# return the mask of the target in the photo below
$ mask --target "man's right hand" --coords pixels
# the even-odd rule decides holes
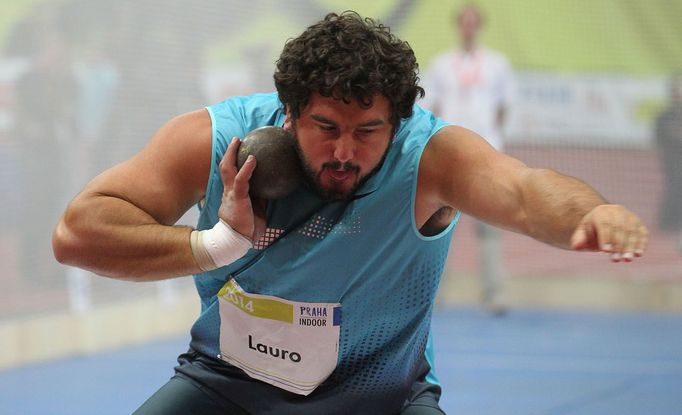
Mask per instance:
[[[229,145],[225,154],[219,165],[221,180],[224,187],[218,216],[235,230],[255,243],[265,233],[265,213],[266,201],[262,199],[252,200],[249,194],[249,181],[256,166],[256,158],[250,155],[240,170],[237,169],[237,153],[241,142],[238,138],[234,137]]]

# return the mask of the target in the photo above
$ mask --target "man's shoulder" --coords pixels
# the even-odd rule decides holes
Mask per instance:
[[[212,123],[215,138],[219,139],[225,149],[232,136],[243,137],[251,131],[259,127],[275,125],[280,127],[284,121],[284,111],[276,93],[262,93],[245,96],[234,96],[207,107]]]
[[[251,95],[239,96],[233,96],[208,107],[209,110],[216,119],[225,119],[240,120],[247,125],[248,128],[255,128],[259,126],[272,125],[280,119],[283,112],[282,104],[279,99],[278,94],[274,93],[259,93]]]
[[[416,137],[420,139],[427,139],[437,131],[447,124],[445,121],[438,117],[430,110],[421,106],[418,102],[414,104],[412,113],[409,117],[402,119],[396,135],[399,138],[406,136]]]

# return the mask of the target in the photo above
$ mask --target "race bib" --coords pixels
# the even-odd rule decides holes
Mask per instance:
[[[221,359],[245,371],[249,376],[288,391],[307,396],[332,373],[337,364],[341,317],[341,305],[332,303],[313,303],[295,302],[273,296],[246,293],[233,278],[222,287],[218,294],[219,308],[221,321],[220,330],[220,341]]]

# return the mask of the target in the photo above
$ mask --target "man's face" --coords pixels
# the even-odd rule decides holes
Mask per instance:
[[[472,44],[476,41],[481,25],[481,19],[479,11],[472,7],[467,7],[461,11],[456,22],[459,30],[461,39],[464,44]]]
[[[290,125],[295,134],[299,153],[309,182],[321,197],[327,200],[347,199],[380,167],[392,139],[393,127],[390,123],[390,102],[382,95],[375,96],[371,107],[363,108],[356,102],[347,103],[313,93],[307,106],[303,108],[298,119]]]

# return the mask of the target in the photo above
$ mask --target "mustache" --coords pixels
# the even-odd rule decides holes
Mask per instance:
[[[359,172],[360,168],[359,166],[349,162],[342,163],[339,161],[331,161],[323,164],[321,169],[342,170],[350,171]]]

